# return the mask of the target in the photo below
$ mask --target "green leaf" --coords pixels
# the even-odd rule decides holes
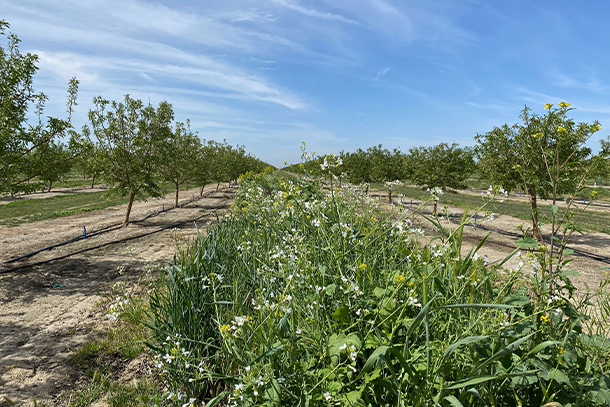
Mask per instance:
[[[567,276],[578,276],[581,274],[577,271],[573,270],[560,270],[560,274]]]
[[[428,303],[424,305],[410,326],[407,332],[406,337],[408,338],[419,325],[421,322],[425,317],[432,303],[436,298],[436,296],[434,296]]]
[[[468,344],[480,341],[489,337],[488,335],[483,335],[485,336],[472,336],[464,338],[454,343],[447,347],[443,355],[442,360],[449,358],[456,348],[460,346],[461,345]]]
[[[515,243],[518,247],[525,248],[534,248],[538,247],[539,243],[537,239],[536,239],[532,237],[526,236],[516,240]]]
[[[474,378],[458,382],[451,386],[445,387],[445,389],[449,390],[453,390],[485,382],[492,380],[501,380],[505,378],[515,377],[519,376],[532,375],[537,373],[537,370],[529,370],[531,371],[520,372],[508,374],[492,376],[481,376]]]
[[[384,358],[386,353],[390,346],[382,345],[375,350],[369,357],[365,363],[365,364],[357,378],[358,379],[360,378],[366,373],[377,363],[379,359]]]
[[[213,407],[217,405],[218,403],[224,399],[228,392],[227,391],[223,391],[218,395],[210,400],[206,405],[205,403],[205,407]]]
[[[473,369],[471,374],[481,369],[496,360],[508,354],[513,352],[518,349],[520,345],[536,333],[532,333],[525,336],[511,343],[500,350],[493,355],[482,363]]]
[[[551,206],[552,210],[552,214],[555,215],[556,215],[559,209],[558,205],[552,204]]]
[[[442,309],[464,308],[487,309],[509,309],[514,308],[514,306],[503,304],[452,304],[450,305],[440,306],[433,309],[430,311],[434,311]]]
[[[545,341],[541,343],[540,343],[530,350],[522,359],[528,358],[527,357],[539,352],[550,346],[563,344],[563,341]]]
[[[336,309],[331,315],[332,317],[341,322],[347,319],[349,311],[350,310],[346,307],[342,306]]]
[[[565,255],[570,255],[574,254],[574,250],[573,249],[565,248],[564,250],[563,248],[562,255],[567,256]]]
[[[325,291],[326,295],[331,296],[333,295],[336,289],[336,284],[331,284],[327,286]]]
[[[355,390],[346,394],[346,398],[350,406],[364,407],[365,405],[361,398],[361,391]]]
[[[474,378],[459,382],[451,386],[446,387],[445,389],[449,390],[453,390],[462,388],[481,383],[500,378],[497,376],[481,376]]]
[[[454,396],[452,395],[445,397],[445,399],[455,407],[463,407],[462,403]]]
[[[386,290],[382,288],[378,287],[375,287],[373,291],[373,293],[376,297],[380,298],[384,296],[386,294]]]

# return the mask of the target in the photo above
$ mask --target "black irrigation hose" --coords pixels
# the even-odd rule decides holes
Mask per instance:
[[[170,208],[166,210],[154,212],[141,219],[121,224],[115,224],[104,227],[94,232],[87,234],[87,238],[120,229],[132,223],[139,223],[145,221],[151,217],[159,215],[161,213],[167,212],[180,207],[184,206],[202,199],[219,191],[213,190],[215,191],[210,191],[196,199],[191,200]],[[34,251],[11,259],[2,263],[4,264],[8,264],[27,258],[31,257],[41,252],[49,250],[86,239],[83,234],[80,236],[52,245]],[[224,190],[228,187],[223,187],[220,191]]]
[[[70,257],[79,254],[111,245],[121,243],[150,235],[191,222],[195,222],[209,215],[210,214],[205,214],[193,219],[175,223],[171,225],[163,227],[155,231],[147,232],[142,234],[108,242],[95,246],[83,249],[64,255],[56,257],[55,258],[38,262],[19,266],[10,269],[0,270],[0,274],[16,271],[21,269],[45,264]]]
[[[599,255],[594,253],[579,249],[566,246],[565,249],[570,249],[574,251],[574,254],[601,262],[605,263],[610,264],[610,257],[604,256]],[[516,233],[505,231],[490,228],[470,223],[469,226],[471,226],[503,235],[520,238],[524,235]],[[380,198],[387,198],[387,195],[370,194],[371,197]],[[433,213],[418,212],[432,217]],[[610,207],[610,205],[597,204],[597,206]],[[493,243],[499,245],[503,245],[507,247],[511,246],[499,243]],[[411,200],[411,204],[415,203],[419,200]],[[546,239],[544,242],[550,244]],[[457,223],[451,219],[453,223]],[[595,203],[590,204],[595,206]],[[391,203],[394,205],[396,203]]]
[[[597,261],[605,263],[610,264],[610,257],[602,256],[594,253],[579,249],[566,246],[565,249],[569,249],[573,250],[575,254],[582,257],[586,257]],[[503,235],[508,236],[519,238],[523,237],[523,235],[518,233],[500,230],[470,223],[465,226],[470,226],[484,230],[496,233]],[[512,247],[512,246],[497,242],[492,242],[493,244],[506,246],[507,247]],[[433,216],[433,213],[419,212],[420,213],[429,216]],[[454,224],[459,224],[452,219],[447,219]],[[547,240],[542,240],[549,245],[551,242]]]
[[[585,204],[595,207],[606,208],[610,208],[610,204],[605,204],[598,202],[590,202],[589,204]],[[484,192],[488,191],[486,189],[478,188],[473,188],[475,189],[470,189],[471,192]],[[577,203],[582,202],[583,198],[576,198],[576,197],[572,199],[573,203]],[[558,200],[562,202],[567,202],[569,201],[565,198],[559,197]],[[523,195],[523,197],[528,197],[527,196],[527,195]],[[511,199],[510,195],[507,199]],[[519,197],[522,197],[520,194]]]

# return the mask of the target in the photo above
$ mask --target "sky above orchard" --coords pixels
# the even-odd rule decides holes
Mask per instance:
[[[541,114],[545,103],[569,102],[577,109],[570,114],[578,121],[600,120],[602,128],[589,143],[594,152],[599,149],[599,140],[610,133],[610,12],[610,3],[603,1],[505,1],[275,0],[138,1],[134,0],[0,0],[0,19],[7,20],[21,41],[20,51],[39,54],[40,62],[33,86],[50,97],[44,114],[64,117],[68,78],[75,76],[80,82],[79,97],[73,120],[77,128],[84,124],[94,96],[120,100],[125,93],[156,105],[164,99],[174,106],[176,121],[189,120],[201,138],[245,145],[248,151],[273,165],[300,161],[299,145],[305,140],[308,152],[334,153],[377,145],[406,151],[412,147],[456,142],[463,146],[474,145],[474,136],[506,123],[515,123],[525,104]]]

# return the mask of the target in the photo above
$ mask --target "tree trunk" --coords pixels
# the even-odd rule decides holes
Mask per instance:
[[[389,203],[392,204],[392,192],[390,191],[388,191],[388,195]]]
[[[365,195],[368,195],[369,187],[369,186],[367,183],[365,190]]]
[[[96,173],[94,173],[93,176],[91,187],[92,190],[94,187],[94,185],[96,177]]]
[[[538,222],[538,216],[537,212],[538,210],[537,205],[537,201],[536,192],[529,187],[528,192],[532,213],[532,231],[533,237],[540,241],[541,241],[542,237],[539,229]]]
[[[203,192],[206,185],[205,184],[201,187],[200,192],[200,198],[202,198]]]
[[[217,185],[216,190],[217,192],[218,190],[220,185],[220,181]]]
[[[176,188],[175,195],[175,207],[179,206],[178,205],[179,195],[179,184],[177,183],[175,183]]]
[[[133,202],[135,197],[135,192],[131,192],[129,199],[128,206],[126,212],[125,218],[123,224],[127,223],[129,220],[130,213],[132,209]]]
[[[433,215],[436,215],[437,213],[437,202],[439,202],[435,200],[434,203],[433,211]]]
[[[49,184],[47,192],[50,192],[51,191],[52,183],[53,182],[49,182]]]

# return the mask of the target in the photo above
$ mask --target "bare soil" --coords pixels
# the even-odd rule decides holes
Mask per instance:
[[[10,405],[6,397],[18,406],[32,406],[34,398],[48,406],[63,405],[57,395],[74,387],[79,380],[80,375],[76,367],[70,364],[69,358],[78,347],[95,338],[108,323],[105,309],[101,305],[105,290],[114,283],[138,275],[144,267],[143,258],[148,263],[156,264],[171,261],[176,251],[176,239],[183,241],[196,238],[199,228],[202,233],[216,218],[216,214],[229,209],[234,189],[223,189],[207,197],[171,211],[165,211],[140,223],[135,223],[111,232],[94,236],[38,254],[22,261],[9,264],[2,263],[20,255],[82,235],[84,226],[89,233],[122,222],[126,205],[12,227],[0,226],[0,406]],[[86,248],[165,228],[169,229],[154,234],[88,251],[60,260],[7,273],[1,273],[11,267],[48,260]],[[166,198],[134,203],[131,219],[140,219],[151,213],[159,211],[164,203],[166,209],[173,206],[173,194],[168,194]],[[180,194],[190,201],[193,193],[198,197],[198,189]],[[204,192],[214,191],[217,186],[208,186]],[[170,228],[179,222],[186,222],[177,229]],[[190,221],[198,218],[197,225]]]
[[[485,255],[491,263],[499,263],[516,249],[515,237],[508,236],[488,230],[467,226],[464,230],[464,254],[488,235],[487,241],[478,254]],[[610,271],[610,264],[582,256],[574,255],[568,257],[572,260],[566,268],[578,272],[578,276],[572,276],[571,280],[578,289],[586,289],[585,283],[592,289],[597,288],[604,278],[607,271]],[[590,232],[583,234],[572,234],[567,247],[583,250],[598,255],[610,258],[610,235],[597,232]],[[503,232],[520,233],[517,225],[522,224],[527,227],[529,222],[506,215],[494,215],[494,220],[479,217],[477,224],[486,228]],[[463,214],[463,208],[459,207],[448,206],[455,214],[453,219],[459,221]],[[541,230],[543,236],[550,236],[550,225],[542,225]],[[423,211],[432,213],[432,204],[429,204]],[[382,198],[387,200],[387,193],[377,192]],[[504,266],[508,268],[514,267],[514,263],[510,262]],[[438,208],[439,212],[444,205],[439,204]],[[445,219],[444,226],[450,227]],[[404,202],[411,198],[403,197]],[[456,228],[455,223],[450,226]]]

